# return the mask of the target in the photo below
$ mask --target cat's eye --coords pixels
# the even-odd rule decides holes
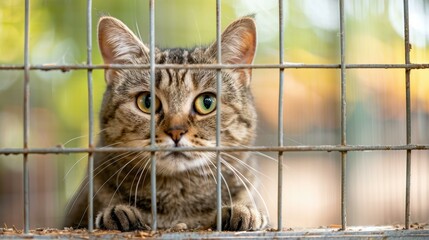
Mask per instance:
[[[202,115],[204,115],[208,114],[212,112],[216,109],[216,96],[212,93],[203,93],[197,97],[194,103],[194,107],[196,112]]]
[[[151,108],[151,99],[150,92],[143,92],[138,95],[136,101],[138,107],[141,111],[145,113],[150,114]],[[159,99],[156,96],[155,103],[155,112],[157,112],[159,111],[161,107],[161,103]]]

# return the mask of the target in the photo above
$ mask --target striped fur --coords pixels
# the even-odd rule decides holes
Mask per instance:
[[[216,184],[214,178],[216,158],[215,153],[203,152],[185,152],[181,153],[155,152],[156,161],[158,228],[170,228],[179,223],[185,223],[189,228],[208,227],[215,225],[216,203]],[[179,147],[216,146],[216,110],[204,116],[195,110],[195,99],[202,93],[216,93],[216,70],[200,69],[157,69],[155,74],[156,95],[162,105],[155,116],[156,128],[156,144],[161,147]],[[95,211],[99,213],[96,220],[97,227],[124,231],[143,229],[151,225],[150,172],[150,153],[146,152],[133,153],[96,153],[95,158],[95,192],[94,203]],[[150,145],[150,115],[141,111],[136,104],[136,98],[143,92],[149,92],[149,71],[138,69],[121,69],[119,70],[106,70],[105,75],[107,85],[100,114],[100,123],[101,129],[99,146],[132,147],[144,147]],[[253,176],[249,167],[255,167],[255,163],[245,152],[235,152],[221,155],[223,159],[222,170],[223,176],[222,193],[224,220],[223,227],[227,230],[254,230],[267,226],[267,219],[253,204],[253,198],[246,189],[252,190]],[[251,71],[247,69],[222,70],[221,142],[223,146],[250,146],[255,138],[256,117],[250,86]],[[111,17],[102,17],[99,23],[99,44],[105,63],[145,64],[149,62],[149,49],[120,21]],[[230,64],[252,63],[256,46],[256,34],[254,21],[250,18],[242,18],[232,23],[222,34],[222,62]],[[207,47],[163,49],[155,49],[156,64],[216,64],[216,42]],[[82,186],[80,194],[76,194],[70,213],[66,219],[66,226],[83,227],[87,226],[86,217],[82,217],[86,206],[86,188]]]

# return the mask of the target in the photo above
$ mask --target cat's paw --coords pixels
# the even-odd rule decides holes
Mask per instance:
[[[143,230],[147,230],[148,226],[143,223],[143,219],[140,210],[132,206],[126,205],[117,205],[113,206],[110,206],[106,208],[96,216],[96,227],[101,229],[114,230],[126,231]]]
[[[232,206],[222,207],[222,230],[229,231],[245,231],[260,230],[266,227],[268,223],[268,217],[252,206],[242,205],[237,204]]]

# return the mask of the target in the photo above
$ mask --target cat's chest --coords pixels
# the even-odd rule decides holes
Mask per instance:
[[[201,179],[187,180],[179,179],[163,179],[157,182],[157,190],[156,194],[157,198],[157,208],[159,214],[170,214],[174,211],[180,211],[182,214],[187,212],[191,214],[198,212],[200,213],[214,211],[216,199],[215,189],[215,185],[213,181],[208,181]],[[150,187],[145,187],[138,197],[136,204],[140,209],[147,212],[151,212],[151,194]]]

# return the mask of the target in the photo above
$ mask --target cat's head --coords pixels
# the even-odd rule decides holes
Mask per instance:
[[[216,70],[200,69],[156,69],[155,79],[156,91],[156,120],[156,145],[162,147],[216,147],[216,111],[217,103],[221,102],[221,146],[247,146],[252,144],[255,135],[256,115],[250,89],[251,69],[222,69],[222,100],[216,99]],[[150,69],[110,69],[105,71],[105,78],[107,85],[100,115],[101,127],[101,146],[142,147],[150,145]],[[141,41],[120,21],[111,17],[104,17],[99,20],[98,35],[100,51],[106,64],[149,64],[149,48]],[[238,20],[229,25],[221,36],[221,48],[222,64],[249,64],[253,62],[256,46],[256,32],[254,20],[246,17]],[[211,152],[157,152],[157,171],[161,174],[170,174],[198,169],[215,162],[215,154]],[[156,64],[216,64],[217,44],[216,42],[207,47],[199,47],[192,49],[155,49]],[[147,159],[150,153],[140,153],[141,159]],[[235,157],[244,157],[243,153],[235,153]]]

